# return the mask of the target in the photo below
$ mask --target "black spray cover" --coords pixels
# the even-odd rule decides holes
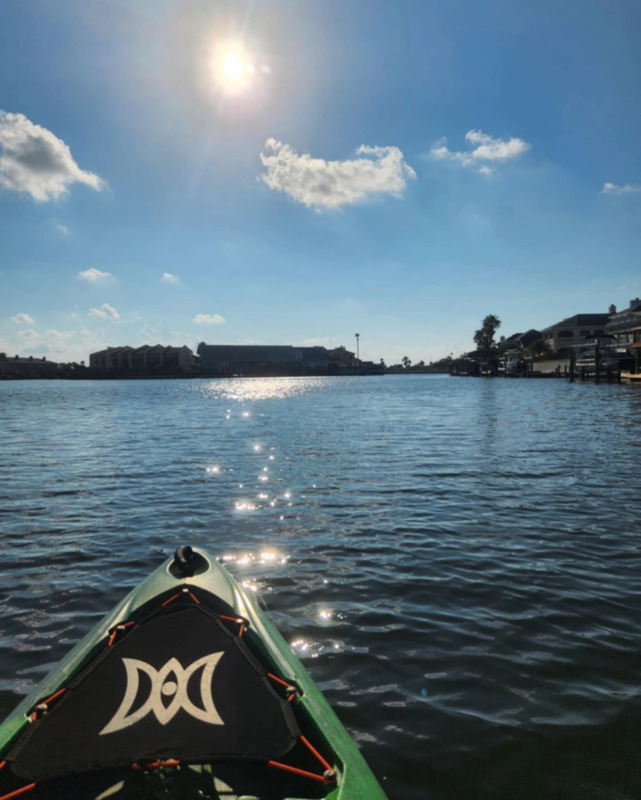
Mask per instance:
[[[158,760],[171,758],[193,763],[242,758],[266,760],[280,757],[292,748],[300,733],[290,704],[277,695],[265,669],[250,652],[242,638],[234,634],[217,618],[198,605],[175,602],[133,628],[119,641],[107,648],[78,676],[68,685],[67,690],[46,715],[32,723],[7,757],[15,774],[34,781],[133,763],[145,759]]]

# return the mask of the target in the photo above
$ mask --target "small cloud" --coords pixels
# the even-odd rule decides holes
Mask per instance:
[[[336,338],[328,336],[326,337],[319,337],[303,340],[303,345],[309,347],[319,346],[332,347],[336,344]]]
[[[27,330],[22,330],[18,332],[18,336],[25,342],[32,342],[37,340],[40,338],[38,333],[32,329],[25,329]]]
[[[431,149],[430,154],[433,158],[437,160],[441,160],[452,157],[452,153],[445,145],[441,144],[442,145],[436,146],[436,145]],[[442,141],[442,139],[438,141]]]
[[[32,122],[21,113],[12,113],[0,110],[0,187],[8,190],[30,195],[35,201],[44,202],[56,199],[68,193],[70,186],[75,183],[84,183],[99,192],[104,186],[104,182],[99,176],[81,169],[72,157],[69,147],[49,130]]]
[[[24,313],[19,313],[12,317],[11,316],[11,321],[17,324],[34,324],[35,320],[28,314]]]
[[[88,316],[104,319],[119,319],[120,315],[115,308],[104,302],[99,308],[91,308],[88,314]]]
[[[225,318],[218,314],[198,314],[193,318],[193,322],[199,325],[214,325],[223,324],[226,322]]]
[[[51,346],[55,346],[73,339],[75,335],[75,331],[63,331],[52,329],[46,331],[45,335],[45,339]]]
[[[110,272],[103,272],[96,268],[90,268],[88,269],[77,273],[77,279],[85,280],[91,283],[99,283],[106,282],[114,278]]]
[[[478,173],[487,175],[493,173],[493,168],[486,163],[497,164],[518,157],[530,149],[531,145],[522,139],[513,137],[508,140],[493,137],[478,130],[471,130],[466,133],[465,140],[476,147],[466,151],[452,151],[444,144],[445,140],[441,139],[431,148],[430,155],[437,160],[455,160],[465,167],[471,167],[478,166]]]
[[[620,185],[616,185],[610,182],[606,182],[604,185],[601,193],[605,194],[620,195],[637,193],[641,193],[641,185],[634,185],[630,184]]]
[[[62,234],[64,236],[68,236],[70,233],[69,229],[64,225],[54,220],[54,226],[58,232]]]
[[[172,284],[177,285],[182,283],[179,277],[170,273],[166,272],[161,276],[160,282],[168,284]]]
[[[408,179],[416,179],[416,173],[404,160],[402,151],[396,147],[376,147],[361,145],[356,152],[361,158],[342,161],[329,161],[306,154],[300,155],[288,145],[271,138],[265,142],[266,153],[261,153],[260,158],[267,172],[260,177],[269,188],[287,193],[295,200],[309,207],[336,208],[361,202],[375,195],[390,194],[399,197],[406,188]]]

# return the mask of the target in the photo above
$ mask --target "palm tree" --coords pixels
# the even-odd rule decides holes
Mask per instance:
[[[500,319],[495,315],[487,315],[484,319],[481,328],[475,332],[474,339],[481,362],[487,372],[491,374],[495,372],[498,362],[498,346],[494,340],[494,336],[501,323]]]

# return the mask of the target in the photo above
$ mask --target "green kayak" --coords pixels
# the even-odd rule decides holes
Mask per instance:
[[[0,800],[17,797],[110,800],[125,798],[211,798],[215,800],[274,800],[320,798],[335,800],[385,800],[385,795],[351,738],[294,654],[251,595],[210,555],[199,549],[181,546],[173,557],[151,574],[90,632],[0,726]]]

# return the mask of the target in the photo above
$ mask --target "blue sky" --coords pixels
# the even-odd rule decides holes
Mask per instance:
[[[107,345],[235,343],[344,345],[353,350],[358,331],[362,358],[397,363],[403,356],[426,361],[471,349],[473,332],[487,313],[499,315],[504,335],[552,324],[567,316],[622,307],[641,294],[641,108],[641,5],[635,0],[506,2],[466,0],[238,0],[70,1],[5,0],[0,7],[0,351],[77,362]]]

